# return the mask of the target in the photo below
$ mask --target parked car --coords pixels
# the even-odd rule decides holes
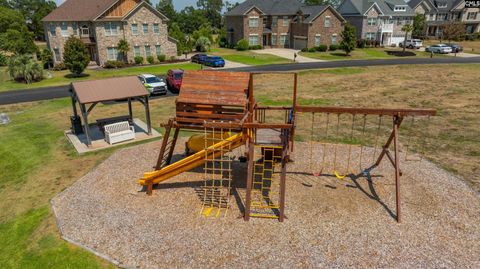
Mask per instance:
[[[195,54],[195,55],[191,57],[191,62],[200,64],[204,64],[205,61],[208,57],[208,55],[204,54]]]
[[[422,40],[418,39],[407,39],[406,41],[402,42],[399,43],[399,46],[402,47],[403,47],[403,44],[406,43],[406,48],[413,49],[418,49],[422,47],[423,45]]]
[[[452,52],[452,48],[448,46],[445,44],[436,44],[431,46],[430,46],[425,49],[425,51],[429,52],[438,53],[447,54]]]
[[[139,80],[143,83],[145,87],[150,93],[152,95],[163,94],[161,95],[167,94],[167,88],[166,84],[162,79],[150,74],[143,74],[138,76]]]
[[[461,45],[453,43],[446,43],[448,44],[444,44],[452,48],[452,52],[454,53],[458,53],[463,51],[463,47]]]
[[[205,61],[205,63],[203,63],[207,66],[214,67],[223,67],[225,66],[225,62],[223,58],[218,56],[209,56]]]
[[[179,93],[181,87],[184,71],[180,69],[172,69],[167,72],[167,79],[166,77],[168,87],[171,92],[174,93]]]

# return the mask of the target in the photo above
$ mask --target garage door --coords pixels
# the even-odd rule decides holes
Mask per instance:
[[[299,50],[300,50],[307,47],[307,39],[305,38],[294,38],[294,49]]]

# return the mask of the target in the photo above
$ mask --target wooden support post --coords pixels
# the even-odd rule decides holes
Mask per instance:
[[[178,139],[180,128],[176,128],[174,134],[173,138],[171,142],[170,149],[167,158],[166,164],[169,165],[171,162],[173,155],[176,144],[176,143]]]
[[[400,223],[401,221],[401,209],[400,188],[400,163],[399,154],[398,133],[398,129],[401,122],[400,118],[398,117],[394,117],[393,131],[394,135],[395,167],[395,172],[396,194],[396,208],[397,222]]]
[[[153,193],[153,182],[149,181],[151,182],[148,182],[147,187],[147,195],[151,196]]]
[[[170,132],[173,124],[173,120],[171,118],[165,127],[165,132],[163,138],[162,144],[160,150],[159,155],[155,169],[159,171],[162,167],[163,161],[167,147],[168,141],[170,136]]]
[[[128,98],[128,104],[129,116],[132,121],[133,121],[133,114],[132,105],[131,98]]]
[[[85,104],[80,104],[80,108],[81,110],[84,123],[84,132],[86,136],[86,143],[88,147],[91,146],[91,140],[89,131],[88,114],[87,110],[86,109]]]
[[[279,209],[280,213],[279,220],[281,222],[283,222],[285,218],[285,206],[286,184],[286,178],[287,168],[286,170],[289,147],[288,146],[290,142],[288,132],[289,134],[290,130],[283,130],[284,134],[283,135],[283,147],[282,156],[281,167],[280,188],[280,202]]]
[[[375,164],[375,166],[378,166],[381,162],[387,152],[395,137],[395,130],[393,130],[385,145],[384,144],[383,149],[377,160]],[[397,132],[398,130],[398,129],[402,123],[404,118],[403,117],[395,116],[393,117],[394,125],[398,126],[397,127]]]
[[[244,219],[245,221],[249,221],[250,217],[251,201],[251,197],[254,167],[254,146],[253,142],[250,137],[248,144],[248,160],[247,177],[246,188],[247,190],[246,195],[245,206]]]
[[[145,107],[146,117],[147,123],[148,135],[152,135],[151,121],[149,105],[149,97],[147,96],[145,96]]]

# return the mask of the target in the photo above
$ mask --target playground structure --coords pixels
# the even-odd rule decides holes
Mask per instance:
[[[245,145],[244,157],[247,161],[246,193],[243,216],[247,222],[251,217],[274,218],[282,222],[285,218],[285,201],[287,170],[287,164],[293,154],[295,135],[302,120],[310,118],[310,171],[304,172],[318,176],[333,176],[340,179],[353,175],[367,175],[387,157],[395,170],[396,220],[401,223],[400,178],[402,174],[400,167],[400,159],[399,128],[408,116],[413,119],[409,129],[413,129],[416,118],[434,116],[437,112],[427,109],[395,109],[306,106],[297,105],[298,77],[296,73],[281,73],[293,77],[292,105],[288,106],[259,106],[254,97],[254,78],[259,73],[239,73],[200,71],[189,71],[184,74],[181,91],[176,101],[176,116],[163,125],[165,131],[155,171],[145,173],[138,183],[145,186],[148,195],[152,194],[154,186],[182,173],[203,165],[205,183],[203,187],[203,204],[201,212],[204,216],[227,214],[229,197],[231,193],[233,150]],[[171,164],[175,147],[181,130],[201,133],[203,138],[203,150],[192,150],[193,155]],[[390,118],[392,123],[387,140],[378,151],[380,133],[385,120]],[[312,153],[315,142],[323,147],[321,160],[313,160]],[[348,156],[337,156],[337,146],[343,143],[349,147]],[[364,154],[364,147],[369,144],[374,144],[373,156],[369,159]],[[359,154],[359,164],[356,169],[351,162],[352,154]],[[330,150],[333,156],[328,164],[327,154]],[[369,132],[373,134],[372,139],[368,139]],[[322,126],[323,131],[315,130]],[[343,126],[348,126],[346,133]]]

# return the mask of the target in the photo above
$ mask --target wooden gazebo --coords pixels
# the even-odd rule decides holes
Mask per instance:
[[[83,121],[83,130],[86,137],[87,145],[91,146],[91,138],[89,132],[89,125],[88,118],[89,114],[95,107],[98,103],[112,101],[127,100],[130,119],[133,119],[132,104],[132,100],[138,101],[144,105],[145,109],[148,133],[150,135],[152,134],[151,125],[149,103],[149,93],[141,83],[137,77],[132,76],[130,77],[124,77],[99,80],[76,82],[72,83],[70,89],[72,104],[74,118],[78,118],[79,114],[77,108],[77,103],[78,103]]]

